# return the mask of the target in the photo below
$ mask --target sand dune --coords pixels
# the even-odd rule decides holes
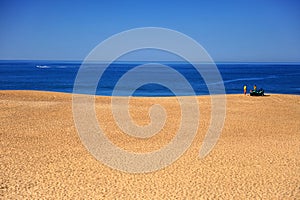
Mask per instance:
[[[208,156],[203,159],[198,158],[199,150],[209,125],[210,119],[210,96],[197,97],[200,108],[199,130],[193,143],[184,155],[171,165],[161,170],[150,173],[140,174],[131,174],[112,169],[96,160],[86,149],[81,142],[75,128],[72,112],[72,98],[71,94],[48,92],[26,91],[0,91],[0,145],[0,197],[6,199],[45,198],[59,199],[63,198],[128,199],[173,199],[178,198],[199,199],[251,199],[255,198],[266,199],[300,199],[300,96],[290,95],[273,95],[262,97],[253,97],[241,95],[227,95],[227,111],[225,125],[217,144]],[[180,108],[175,98],[132,98],[130,102],[130,112],[133,120],[140,125],[145,125],[150,122],[148,111],[149,106],[156,104],[163,105],[168,116],[164,128],[156,135],[148,139],[138,139],[122,133],[114,121],[110,108],[110,97],[97,97],[96,102],[97,117],[107,136],[113,143],[122,148],[134,152],[150,152],[158,149],[172,140],[180,122]]]

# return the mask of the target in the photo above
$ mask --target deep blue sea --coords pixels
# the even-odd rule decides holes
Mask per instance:
[[[65,92],[72,93],[74,83],[78,70],[81,66],[81,62],[61,61],[0,61],[0,90],[35,90]],[[266,94],[271,93],[294,94],[300,95],[300,63],[216,63],[223,80],[225,88],[227,94],[239,94],[243,93],[243,86],[247,84],[248,90],[252,89],[254,84],[259,88],[263,88]],[[112,63],[105,71],[98,84],[96,94],[110,96],[118,80],[130,70],[141,64],[132,62]],[[200,95],[205,95],[209,94],[207,86],[200,74],[189,63],[162,63],[177,71],[186,78],[194,90],[195,94]],[[167,87],[159,85],[155,83],[150,83],[137,88],[132,96],[175,96]],[[151,68],[144,72],[138,72],[146,76],[151,73],[159,74],[160,77],[164,77],[168,80],[170,84],[176,84],[176,80],[171,80],[167,73],[160,72],[155,66],[151,72]],[[94,64],[90,71],[91,73],[99,67],[101,67],[101,64]],[[133,89],[125,86],[120,88],[126,93],[126,90]],[[184,88],[182,88],[181,95],[189,95],[189,93],[185,93]],[[141,75],[137,73],[136,76]]]

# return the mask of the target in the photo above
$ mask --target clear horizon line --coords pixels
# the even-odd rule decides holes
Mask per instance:
[[[300,61],[214,61],[214,63],[219,64],[225,64],[244,63],[244,64],[251,63],[267,63],[276,64],[276,63],[280,64],[291,63],[296,64],[300,64]],[[29,59],[0,59],[0,62],[10,61],[23,62],[29,61],[48,62],[82,62],[85,60],[72,60],[68,59],[64,60],[60,59],[55,60],[53,59],[48,60],[46,59],[33,59],[35,60]],[[133,63],[154,62],[173,63],[191,63],[187,61],[176,61],[172,60],[166,61],[168,60],[143,60],[145,61],[140,60],[136,61],[132,60],[131,61],[127,60],[120,60],[116,61],[113,62],[117,63],[128,63],[132,62]],[[89,61],[87,62],[100,63],[109,63],[112,61],[106,61],[96,60],[92,60],[94,61]],[[210,63],[212,62],[196,61],[192,61],[190,62],[197,63]]]

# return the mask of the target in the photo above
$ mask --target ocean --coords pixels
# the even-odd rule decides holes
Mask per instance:
[[[0,61],[0,90],[30,90],[51,91],[72,93],[75,78],[81,65],[80,61]],[[254,85],[265,90],[265,94],[277,93],[284,94],[300,94],[300,63],[216,63],[217,67],[222,77],[225,88],[226,94],[243,94],[243,85],[247,85],[248,91],[253,88]],[[110,64],[103,74],[97,86],[96,95],[100,95],[111,96],[115,86],[119,79],[130,70],[144,63],[132,62],[119,62]],[[163,64],[173,69],[181,74],[189,83],[193,89],[195,95],[208,95],[209,91],[205,82],[201,76],[190,63],[170,63],[164,62]],[[132,94],[132,96],[173,96],[175,95],[166,85],[164,86],[158,84],[154,81],[137,88]],[[140,71],[134,76],[157,74],[161,78],[165,78],[167,83],[175,85],[177,81],[168,76],[168,74],[161,71],[159,67],[150,67],[145,71]],[[119,88],[119,94],[127,94],[126,91],[131,90],[130,86],[125,85]],[[90,69],[91,73],[99,67],[103,67],[103,64],[93,64]],[[179,95],[191,95],[183,86],[180,91]]]

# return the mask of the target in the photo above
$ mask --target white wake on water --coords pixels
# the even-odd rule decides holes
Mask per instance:
[[[42,65],[38,65],[35,67],[43,69],[46,68],[50,68],[50,66]]]

